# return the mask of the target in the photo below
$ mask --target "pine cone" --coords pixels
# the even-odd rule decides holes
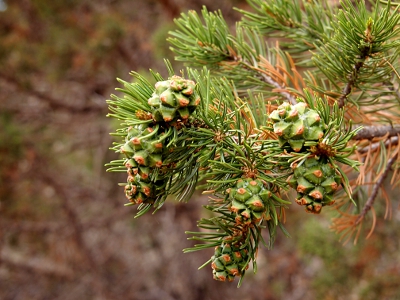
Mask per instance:
[[[291,105],[288,103],[284,103],[271,113],[269,117],[273,123],[274,132],[277,134],[281,147],[287,143],[288,143],[294,152],[300,152],[306,141],[317,141],[323,137],[325,126],[321,120],[321,118],[315,110],[309,109],[305,103],[301,102],[295,105]]]
[[[126,196],[130,202],[135,204],[148,203],[153,203],[155,199],[155,188],[153,183],[149,182],[145,182],[141,180],[139,175],[135,175],[133,176],[128,176],[128,182],[125,188],[125,192]]]
[[[188,119],[200,102],[200,98],[195,89],[195,84],[193,81],[184,79],[178,76],[172,76],[169,80],[157,82],[155,86],[156,89],[152,96],[148,101],[148,104],[154,108],[153,114],[153,119],[159,122],[163,121],[167,122],[171,122],[179,119],[184,120]]]
[[[129,159],[133,159],[139,166],[150,167],[155,167],[160,168],[162,165],[162,151],[164,147],[163,140],[159,138],[163,135],[157,132],[151,127],[144,125],[135,125],[137,126],[129,127],[128,131],[125,144],[122,146],[120,151]]]
[[[249,257],[248,253],[246,249],[241,249],[226,242],[224,242],[219,246],[215,247],[215,252],[212,258],[211,266],[213,270],[213,279],[220,281],[233,281],[235,276],[242,276],[244,272],[248,267],[248,263]]]
[[[331,205],[335,202],[332,196],[339,187],[341,183],[341,177],[330,163],[325,162],[321,159],[317,160],[314,156],[305,160],[304,163],[299,166],[295,166],[294,171],[294,175],[288,180],[288,184],[298,192],[298,196],[295,202],[301,205],[305,205],[307,213],[308,212],[317,214],[321,212],[322,207],[326,205]]]
[[[230,210],[236,213],[236,222],[244,224],[254,222],[258,222],[263,219],[263,215],[266,210],[266,202],[271,197],[271,192],[266,189],[263,184],[262,180],[255,180],[248,178],[244,179],[239,179],[237,182],[236,187],[231,188],[228,192],[229,192],[229,198],[231,202]]]

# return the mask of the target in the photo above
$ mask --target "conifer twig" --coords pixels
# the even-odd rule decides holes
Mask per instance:
[[[279,92],[278,93],[288,100],[289,103],[293,105],[297,104],[297,102],[294,96],[293,96],[289,93],[284,91],[285,87],[280,84],[270,76],[269,76],[263,72],[261,68],[260,68],[257,63],[254,67],[248,62],[246,60],[240,59],[241,62],[247,67],[253,70],[254,70],[261,75],[263,81],[279,90]]]
[[[354,225],[358,225],[362,220],[368,212],[371,209],[378,194],[379,190],[383,183],[397,158],[397,153],[396,155],[392,157],[389,159],[385,169],[381,176],[376,182],[374,186],[371,194],[363,208],[362,212],[360,214],[356,220]]]
[[[382,137],[386,135],[389,137],[397,136],[400,132],[400,125],[389,125],[385,126],[365,126],[351,139],[356,140],[361,140],[366,139],[371,140],[376,137]]]
[[[349,94],[350,94],[357,79],[359,70],[363,66],[363,62],[357,62],[354,66],[353,68],[354,72],[350,75],[350,78],[343,90],[342,93],[341,97],[338,100],[338,104],[339,108],[340,108],[344,107],[345,103],[345,100]]]
[[[278,82],[274,81],[271,77],[266,75],[266,74],[261,73],[262,79],[267,83],[271,85],[280,90],[283,90],[284,88],[285,87],[281,86]],[[287,92],[282,91],[278,92],[287,99],[290,104],[295,105],[297,102],[295,98]]]

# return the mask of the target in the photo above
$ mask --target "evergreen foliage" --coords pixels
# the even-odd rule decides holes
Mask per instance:
[[[169,76],[166,80],[157,72],[150,72],[157,84],[152,86],[140,73],[132,72],[134,83],[121,81],[121,96],[111,95],[109,115],[122,121],[113,149],[126,157],[109,163],[109,171],[128,172],[127,182],[123,184],[130,205],[138,205],[138,217],[152,208],[159,210],[169,195],[188,202],[197,186],[211,197],[206,208],[213,216],[198,221],[199,232],[188,232],[193,240],[202,242],[184,252],[214,247],[215,253],[206,264],[211,263],[214,279],[224,281],[240,277],[239,286],[250,263],[256,272],[257,249],[260,243],[272,248],[278,228],[287,236],[284,223],[291,200],[305,207],[306,212],[319,213],[325,205],[332,205],[340,215],[334,220],[333,228],[342,234],[342,238],[358,238],[365,216],[370,210],[385,178],[391,172],[394,185],[398,182],[398,154],[399,86],[400,22],[399,5],[391,2],[374,3],[369,10],[364,1],[343,0],[338,8],[323,0],[303,1],[276,0],[272,1],[248,0],[254,12],[242,11],[243,17],[232,34],[220,12],[210,12],[204,7],[200,16],[194,11],[185,12],[176,21],[177,29],[170,33],[171,50],[176,54],[176,60],[187,63],[187,68],[178,75],[166,60]],[[293,188],[297,197],[288,191]]]

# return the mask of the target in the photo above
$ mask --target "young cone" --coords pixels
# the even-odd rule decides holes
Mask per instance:
[[[300,102],[294,106],[285,102],[279,106],[276,110],[271,113],[269,117],[273,124],[274,133],[277,134],[281,147],[288,143],[295,153],[301,151],[306,141],[317,141],[323,137],[324,135],[325,126],[321,119],[320,115],[315,110],[308,108],[306,103]]]
[[[195,83],[191,80],[187,80],[177,76],[172,76],[169,80],[157,82],[155,87],[156,89],[152,96],[148,101],[149,105],[154,108],[153,114],[153,119],[160,123],[162,121],[169,122],[179,119],[186,121],[200,103],[200,98],[195,89]]]
[[[213,279],[220,281],[233,281],[236,276],[242,276],[244,272],[248,267],[248,263],[249,257],[248,253],[246,249],[242,249],[227,242],[222,242],[221,246],[216,246],[214,254],[212,257],[211,266],[213,270]]]
[[[288,184],[297,191],[298,195],[295,202],[300,205],[304,205],[307,212],[316,214],[320,213],[323,206],[331,205],[335,202],[332,196],[340,186],[341,182],[341,177],[330,163],[324,162],[324,160],[311,157],[305,160],[303,164],[294,166],[294,175],[288,180]]]
[[[262,220],[264,213],[266,210],[266,201],[268,201],[271,195],[271,192],[267,190],[261,180],[257,179],[245,178],[247,179],[239,179],[234,187],[229,189],[229,200],[231,201],[230,210],[236,214],[236,222],[244,224],[253,222],[256,223]]]

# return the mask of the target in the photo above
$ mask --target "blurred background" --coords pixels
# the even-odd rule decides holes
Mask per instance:
[[[199,11],[204,4],[211,11],[220,9],[233,29],[240,16],[231,7],[250,8],[243,0],[58,0],[0,0],[0,299],[142,299],[146,300],[211,299],[400,299],[400,254],[399,209],[394,207],[391,220],[383,220],[384,211],[376,211],[379,217],[374,234],[366,241],[367,227],[356,247],[349,243],[344,246],[329,228],[333,212],[325,209],[320,216],[309,215],[294,204],[289,208],[286,227],[293,237],[287,238],[280,233],[272,250],[260,249],[258,256],[258,271],[255,276],[249,269],[241,288],[236,288],[236,283],[221,283],[213,280],[210,266],[197,270],[213,253],[212,249],[184,255],[181,250],[194,244],[187,240],[184,230],[196,230],[196,221],[205,213],[201,207],[208,201],[198,193],[188,204],[169,200],[159,212],[134,219],[135,208],[122,206],[126,201],[123,190],[117,183],[126,181],[125,174],[106,173],[104,164],[119,157],[109,149],[117,122],[105,117],[108,111],[106,101],[119,85],[115,78],[131,81],[130,70],[146,74],[150,68],[166,75],[163,58],[174,59],[165,41],[169,30],[174,29],[173,19],[190,9]],[[183,66],[174,63],[176,70]]]

